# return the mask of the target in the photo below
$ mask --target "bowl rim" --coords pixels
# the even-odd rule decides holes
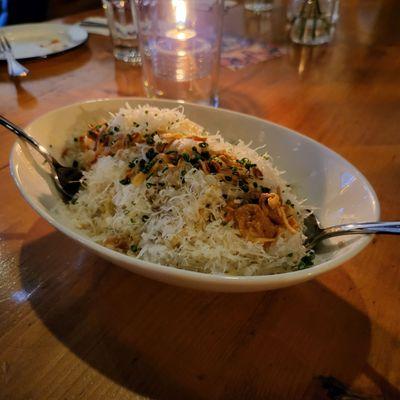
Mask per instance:
[[[264,286],[284,281],[288,286],[292,282],[299,282],[313,278],[338,266],[352,258],[364,249],[373,239],[373,235],[362,235],[357,244],[336,258],[321,263],[306,269],[270,275],[238,276],[233,276],[192,271],[150,262],[133,257],[108,248],[97,243],[82,233],[78,233],[65,225],[35,203],[23,186],[19,178],[18,165],[18,152],[21,148],[18,138],[13,145],[10,154],[10,172],[20,192],[25,200],[39,215],[62,233],[98,254],[102,254],[109,260],[114,260],[132,267],[133,272],[140,269],[145,276],[154,273],[161,274],[169,278],[196,281],[200,283],[219,284],[234,286],[248,285],[253,286]],[[377,221],[380,216],[380,205],[375,191],[365,176],[353,165],[342,156],[333,150],[313,139],[305,135],[268,120],[244,113],[222,108],[218,108],[186,102],[167,99],[153,99],[141,97],[114,97],[84,100],[53,109],[37,117],[24,128],[29,131],[31,126],[43,118],[67,109],[87,104],[104,103],[110,101],[128,102],[133,101],[152,102],[177,106],[186,105],[207,109],[215,112],[222,111],[263,122],[285,130],[292,135],[302,137],[303,140],[308,141],[328,152],[333,153],[341,162],[350,167],[361,180],[371,194],[373,209]]]

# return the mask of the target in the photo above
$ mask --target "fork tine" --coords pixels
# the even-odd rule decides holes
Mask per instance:
[[[2,39],[9,51],[13,50],[12,49],[9,41],[5,35],[1,35]]]
[[[21,77],[26,76],[29,72],[29,70],[19,63],[16,59],[12,52],[12,49],[5,35],[0,32],[0,51],[5,54],[8,68],[8,74],[13,77]]]

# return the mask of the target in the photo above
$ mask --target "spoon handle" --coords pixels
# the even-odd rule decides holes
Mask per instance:
[[[0,125],[2,125],[22,139],[30,145],[35,149],[45,158],[48,163],[52,166],[54,161],[53,158],[47,150],[46,148],[36,141],[36,139],[31,136],[26,132],[16,125],[4,117],[5,116],[0,115]]]
[[[320,236],[320,239],[325,238],[336,236],[354,234],[400,234],[400,221],[394,222],[377,222],[355,223],[339,225],[323,229],[319,236]]]

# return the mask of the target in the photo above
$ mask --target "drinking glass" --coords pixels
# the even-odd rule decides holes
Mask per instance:
[[[309,45],[317,45],[327,43],[332,39],[336,22],[339,16],[339,0],[291,0],[288,9],[287,16],[291,24],[291,29],[290,34],[291,40],[295,43]]]
[[[140,53],[138,49],[138,39],[137,28],[135,18],[135,13],[133,13],[130,0],[103,0],[103,7],[105,11],[110,31],[113,48],[113,54],[116,59],[135,64],[140,64]]]
[[[218,106],[218,93],[217,89],[220,59],[223,10],[223,0],[131,0],[135,3],[139,30],[139,39],[143,70],[143,81],[145,90],[148,97],[157,97],[174,99]]]

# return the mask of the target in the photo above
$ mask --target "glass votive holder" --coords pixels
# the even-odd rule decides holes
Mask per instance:
[[[141,61],[140,54],[138,47],[138,40],[137,25],[135,19],[135,13],[133,12],[130,0],[103,0],[103,6],[106,15],[112,41],[114,57],[119,60],[135,64],[136,65],[140,65]]]
[[[142,59],[144,88],[148,97],[160,97],[218,106],[218,82],[221,46],[223,10],[223,0],[132,0],[135,4],[139,29],[140,50]]]
[[[244,8],[249,11],[259,14],[264,12],[271,11],[274,7],[274,0],[245,0],[244,4]]]
[[[305,45],[318,45],[330,42],[334,34],[335,26],[339,16],[339,0],[290,0],[287,13],[288,20],[291,24],[290,35],[291,40],[295,43]]]

